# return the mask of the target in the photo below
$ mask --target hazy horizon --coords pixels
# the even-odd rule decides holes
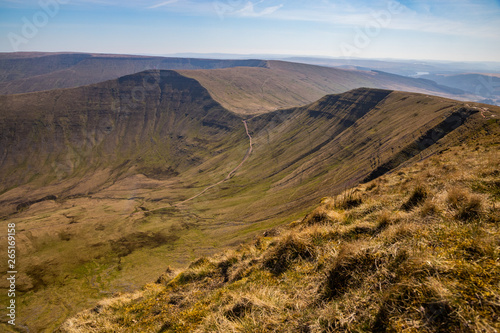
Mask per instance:
[[[452,1],[380,1],[370,2],[365,0],[347,1],[319,1],[312,4],[294,0],[268,0],[250,1],[228,0],[207,1],[197,0],[142,1],[92,0],[31,0],[27,1],[4,0],[0,3],[1,33],[0,52],[26,51],[164,55],[187,54],[264,54],[269,55],[343,58],[475,62],[498,62],[500,58],[500,1],[494,0],[474,2],[468,0]]]

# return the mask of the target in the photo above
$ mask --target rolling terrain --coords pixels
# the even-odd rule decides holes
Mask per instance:
[[[407,91],[457,98],[464,93],[459,90],[437,85],[433,82],[421,80],[380,72],[371,71],[347,70],[295,63],[276,61],[267,61],[267,67],[232,68],[213,70],[182,70],[178,73],[195,79],[205,86],[213,97],[226,108],[234,112],[248,114],[264,113],[278,109],[307,104],[315,101],[327,94],[340,93],[362,87]]]
[[[323,68],[304,65],[303,70],[287,63],[269,61],[269,68],[257,68],[184,71],[151,70],[88,86],[31,93],[0,96],[0,167],[1,181],[0,200],[3,223],[17,223],[19,259],[19,323],[35,331],[54,331],[68,318],[105,297],[135,290],[159,276],[168,265],[179,270],[196,258],[210,255],[224,248],[233,248],[268,228],[295,220],[309,211],[321,197],[330,196],[359,183],[371,180],[439,154],[476,135],[497,128],[500,109],[492,106],[457,101],[435,96],[382,89],[358,88],[341,94],[327,95],[310,104],[262,112],[314,97],[314,93],[290,94],[295,87],[292,83],[287,94],[277,82],[269,79],[270,88],[263,96],[256,88],[266,75],[259,76],[261,71],[271,70],[289,79],[293,68],[298,81],[316,71],[317,81],[311,87],[322,88],[320,75],[340,75],[335,80],[348,91],[351,78],[343,71],[333,69],[326,74]],[[221,88],[229,72],[239,81],[256,80],[245,87],[233,82],[234,90]],[[243,91],[249,92],[240,99],[229,96]],[[366,73],[367,86],[372,76],[385,74]],[[287,101],[281,101],[286,94],[293,96]],[[255,101],[245,109],[246,101]]]
[[[437,95],[450,98],[468,100],[468,96],[461,90],[439,85],[432,81],[416,79],[372,70],[348,70],[279,61],[251,60],[223,60],[153,57],[117,55],[82,54],[21,54],[5,54],[0,57],[0,94],[13,94],[75,87],[97,83],[146,70],[182,70],[181,74],[196,79],[209,91],[213,98],[229,110],[237,113],[254,114],[311,103],[327,94],[338,93],[361,87],[375,88],[406,91]]]

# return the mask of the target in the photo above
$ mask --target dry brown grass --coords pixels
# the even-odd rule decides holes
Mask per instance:
[[[309,214],[303,219],[302,223],[306,224],[307,225],[322,224],[326,223],[327,224],[335,222],[329,214],[328,210],[323,207],[317,207],[313,212]]]
[[[265,254],[263,262],[263,266],[271,272],[275,274],[280,274],[286,271],[295,259],[310,259],[315,257],[315,248],[312,243],[310,238],[303,237],[303,234],[298,235],[294,233],[290,233],[284,237],[275,245],[271,244],[270,248]]]
[[[428,191],[425,187],[421,185],[417,185],[412,192],[410,196],[407,200],[402,206],[402,210],[408,211],[421,204],[424,202],[428,195]]]
[[[426,217],[430,217],[439,215],[440,210],[436,204],[430,200],[427,200],[422,207],[420,212],[422,217],[424,218]]]

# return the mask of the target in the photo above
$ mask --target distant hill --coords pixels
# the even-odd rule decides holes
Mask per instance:
[[[485,74],[470,73],[466,74],[445,75],[444,74],[426,75],[422,77],[436,82],[440,84],[462,90],[475,96],[476,100],[489,104],[500,105],[500,78],[499,74]]]
[[[67,53],[12,53],[2,53],[0,57],[0,94],[6,94],[23,93],[81,86],[100,82],[151,69],[206,69],[253,66],[258,67],[265,66],[265,62],[260,60],[223,60],[155,57],[118,55]]]
[[[445,73],[450,74],[455,74],[468,72],[481,73],[500,73],[500,62],[458,62],[423,60],[385,59],[387,60],[355,58],[337,58],[305,57],[280,57],[279,59],[284,61],[305,63],[323,66],[332,67],[347,66],[369,68],[373,70],[377,70],[404,76],[412,76],[418,73],[441,74]]]
[[[13,94],[75,87],[97,83],[150,69],[167,70],[183,70],[182,74],[199,80],[209,91],[214,99],[233,112],[248,114],[254,114],[311,103],[326,94],[339,93],[361,87],[366,87],[423,93],[464,100],[469,100],[469,96],[459,89],[441,86],[433,82],[369,70],[347,70],[280,61],[248,60],[227,60],[175,58],[117,55],[77,54],[70,53],[52,54],[38,53],[30,54],[21,53],[7,54],[0,54],[0,94]]]
[[[463,92],[459,90],[438,85],[432,81],[415,79],[381,72],[353,70],[348,70],[296,63],[277,61],[268,61],[266,68],[231,68],[216,70],[183,70],[178,72],[184,75],[194,78],[204,85],[215,99],[228,109],[238,113],[247,114],[263,113],[281,108],[286,108],[310,103],[320,98],[326,94],[340,93],[361,87],[365,87],[405,91],[452,97],[462,96]]]

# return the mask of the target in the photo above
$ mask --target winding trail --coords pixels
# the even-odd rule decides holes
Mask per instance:
[[[243,159],[238,166],[237,166],[222,180],[205,188],[204,190],[196,195],[181,202],[179,203],[185,203],[191,201],[207,192],[209,190],[225,182],[231,178],[241,167],[244,164],[251,154],[253,150],[253,143],[252,138],[249,132],[248,127],[246,120],[243,121],[243,122],[246,132],[247,135],[249,139],[249,148],[246,154]]]

